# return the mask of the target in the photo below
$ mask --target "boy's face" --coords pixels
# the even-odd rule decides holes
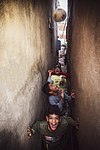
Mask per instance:
[[[56,92],[60,89],[55,85],[50,83],[49,86],[50,91],[55,92]]]
[[[50,115],[46,116],[46,119],[48,123],[48,129],[51,131],[55,131],[57,128],[59,124],[60,120],[60,116],[58,115],[52,114],[48,114]]]

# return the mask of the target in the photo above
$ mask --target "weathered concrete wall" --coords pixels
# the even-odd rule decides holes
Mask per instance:
[[[44,103],[44,96],[41,90],[43,84],[46,80],[47,70],[51,64],[51,59],[53,63],[53,53],[51,52],[51,48],[50,31],[48,21],[48,16],[50,9],[50,3],[46,0],[43,1],[39,0],[1,0],[0,3],[0,149],[8,150],[15,149],[20,150],[24,149],[29,149],[28,147],[26,129],[28,124],[32,125],[33,121],[43,115],[44,111],[43,109]],[[21,142],[22,148],[20,145]]]
[[[100,4],[99,0],[92,1],[90,0],[74,0],[73,3],[73,22],[72,26],[73,26],[72,30],[73,30],[72,35],[72,39],[71,60],[71,67],[72,87],[75,88],[76,92],[76,104],[75,102],[76,119],[78,116],[80,120],[79,139],[79,144],[80,150],[99,150],[100,148],[100,83],[99,85],[100,79]]]

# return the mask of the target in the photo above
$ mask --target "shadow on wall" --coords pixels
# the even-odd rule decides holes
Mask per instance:
[[[41,137],[37,134],[31,137],[32,138],[27,138],[27,141],[24,141],[22,144],[18,135],[14,130],[14,132],[8,131],[4,129],[4,131],[3,129],[0,133],[0,150],[32,150],[32,149],[36,150],[40,150],[41,148],[41,143],[42,145],[41,141]]]
[[[26,147],[24,144],[24,148],[21,144],[19,138],[17,134],[14,133],[16,132],[12,133],[11,131],[3,130],[0,132],[0,150],[27,150],[25,149]]]

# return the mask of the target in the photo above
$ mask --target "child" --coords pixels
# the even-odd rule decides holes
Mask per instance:
[[[70,116],[71,110],[70,109],[70,105],[72,101],[75,97],[75,92],[71,92],[71,93],[70,97],[67,93],[65,93],[63,89],[60,88],[60,89],[55,85],[48,82],[43,86],[43,89],[42,89],[45,94],[48,95],[49,100],[49,104],[52,105],[57,105],[62,113],[62,114],[66,114],[66,115]]]
[[[47,81],[56,85],[61,88],[63,88],[66,92],[69,85],[69,81],[68,79],[69,75],[66,73],[62,72],[61,68],[61,64],[59,63],[58,63],[53,70],[48,70],[49,76],[48,75],[48,80]]]
[[[44,121],[38,121],[33,124],[32,127],[28,127],[27,132],[29,137],[30,137],[37,132],[42,136],[42,139],[44,144],[42,145],[42,149],[45,150],[63,150],[70,149],[71,145],[70,134],[69,125],[77,128],[77,125],[75,121],[70,117],[62,116],[60,115],[60,111],[58,107],[57,106],[53,106],[49,108],[48,113],[46,116],[46,120]]]

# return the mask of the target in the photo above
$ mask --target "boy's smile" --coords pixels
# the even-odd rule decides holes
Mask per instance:
[[[49,114],[49,116],[46,116],[46,117],[48,124],[48,129],[51,131],[55,131],[57,128],[59,124],[60,120],[60,116],[58,115],[53,114]]]

